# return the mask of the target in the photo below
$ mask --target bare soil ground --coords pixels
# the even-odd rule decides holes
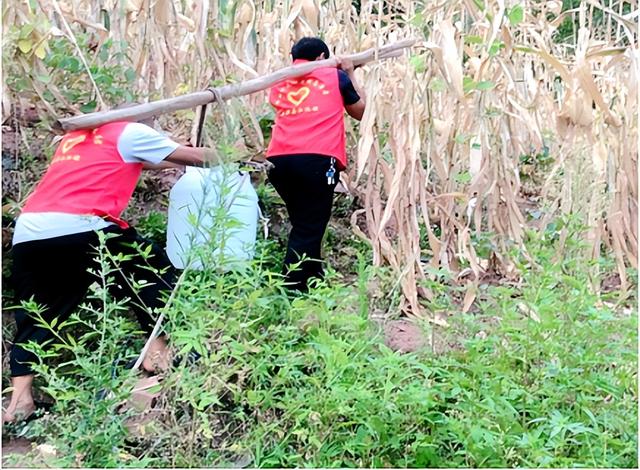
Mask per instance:
[[[32,450],[32,442],[25,438],[5,439],[3,436],[2,443],[2,467],[6,469],[9,465],[7,461],[10,456],[21,455],[25,455]],[[26,468],[18,462],[17,464],[11,464],[11,466],[18,468]]]

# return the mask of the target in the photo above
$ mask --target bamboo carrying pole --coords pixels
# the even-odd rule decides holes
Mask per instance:
[[[113,121],[128,120],[137,121],[161,114],[192,108],[215,101],[217,96],[223,100],[264,90],[283,80],[299,77],[321,67],[337,67],[338,59],[334,57],[325,60],[315,61],[287,67],[270,74],[240,83],[192,93],[185,95],[137,105],[121,109],[91,113],[57,120],[55,126],[65,131],[94,128]],[[413,45],[416,40],[409,39],[383,46],[377,49],[373,48],[360,53],[349,55],[343,57],[351,60],[356,67],[371,61],[401,56],[402,50]]]

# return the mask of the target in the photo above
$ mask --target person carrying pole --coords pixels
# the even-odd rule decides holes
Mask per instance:
[[[143,168],[158,169],[181,165],[201,166],[220,163],[213,150],[180,145],[142,122],[116,121],[96,128],[69,132],[61,140],[46,172],[26,202],[16,222],[12,249],[13,255],[12,278],[18,302],[33,300],[43,308],[40,315],[49,325],[56,318],[58,326],[74,312],[97,277],[98,265],[94,258],[99,241],[98,231],[111,234],[104,243],[113,256],[123,255],[112,294],[117,298],[136,299],[131,306],[144,332],[150,333],[155,323],[150,313],[163,305],[162,292],[173,288],[175,276],[164,250],[139,236],[120,216],[128,204]],[[26,418],[34,412],[35,408],[32,392],[34,373],[30,365],[38,359],[23,346],[31,341],[43,345],[52,338],[52,333],[21,307],[15,314],[17,329],[12,347],[10,361],[12,395],[3,416],[3,423]],[[166,368],[169,360],[166,339],[160,336],[152,340],[142,365],[147,372]],[[150,255],[143,258],[134,245],[150,245]],[[143,286],[134,292],[129,281],[131,276]]]
[[[321,254],[322,240],[331,215],[334,190],[339,180],[339,175],[347,166],[344,109],[353,118],[361,121],[365,108],[365,98],[356,81],[353,62],[347,58],[338,59],[338,67],[325,67],[317,69],[306,75],[278,83],[270,89],[269,100],[275,111],[275,121],[270,144],[267,151],[267,160],[273,164],[267,177],[285,203],[292,227],[289,236],[283,271],[289,288],[300,291],[307,291],[309,279],[323,277]],[[296,42],[291,50],[294,65],[330,58],[328,46],[320,38],[306,37]]]

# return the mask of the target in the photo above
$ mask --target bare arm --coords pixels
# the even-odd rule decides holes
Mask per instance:
[[[355,69],[353,63],[350,59],[343,58],[339,58],[339,67],[346,72],[360,98],[360,100],[350,105],[345,105],[345,109],[350,116],[359,121],[362,119],[366,106],[366,98],[363,90],[358,83],[355,74]]]
[[[199,147],[191,147],[180,145],[175,151],[165,158],[165,161],[173,164],[199,167],[208,166],[214,166],[223,163],[223,160],[215,150],[209,148]],[[236,161],[242,159],[242,156],[238,156],[227,161]]]
[[[366,106],[365,100],[361,98],[359,101],[351,105],[345,105],[345,109],[350,116],[359,121],[362,119]]]
[[[165,160],[161,162],[156,164],[145,162],[143,164],[143,170],[161,170],[177,168],[178,169],[184,169],[184,165],[173,163]]]

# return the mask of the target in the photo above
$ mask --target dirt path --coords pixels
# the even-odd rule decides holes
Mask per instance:
[[[9,456],[18,455],[24,455],[31,451],[32,449],[31,441],[25,438],[21,438],[5,439],[3,436],[2,445],[2,467],[5,468],[9,467],[14,468],[25,468],[27,466],[21,465],[19,461],[17,463],[9,465],[7,462]]]

